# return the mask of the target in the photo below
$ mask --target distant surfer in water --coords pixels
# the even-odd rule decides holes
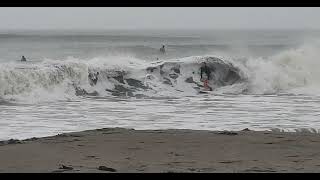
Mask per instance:
[[[165,46],[163,44],[161,48],[160,47],[160,52],[164,54],[165,52]]]
[[[22,56],[21,61],[26,61],[26,60],[25,56]]]
[[[203,62],[200,69],[200,73],[201,79],[200,79],[203,83],[204,81],[204,88],[208,90],[212,91],[212,89],[208,84],[209,78],[210,80],[211,71],[209,67],[207,66],[205,62]]]

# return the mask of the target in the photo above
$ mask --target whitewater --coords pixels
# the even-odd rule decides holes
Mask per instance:
[[[205,32],[169,32],[163,33],[151,32],[145,33],[115,32],[67,33],[38,32],[2,33],[0,39],[0,139],[41,137],[61,133],[108,127],[119,127],[139,129],[186,129],[209,130],[241,130],[246,128],[257,130],[318,132],[320,128],[319,117],[320,104],[319,53],[320,46],[316,39],[317,34],[311,34],[312,38],[305,36],[311,33],[302,32],[242,32],[207,31]],[[209,84],[214,90],[206,94],[198,93],[203,84],[200,80],[200,65],[205,61],[212,72]],[[166,44],[166,55],[158,52],[162,44]],[[19,62],[19,55],[27,55],[27,62]]]

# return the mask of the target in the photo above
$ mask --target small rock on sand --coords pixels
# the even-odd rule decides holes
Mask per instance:
[[[103,171],[116,172],[116,170],[115,169],[104,166],[99,166],[98,169],[99,170]]]
[[[60,165],[59,169],[69,170],[73,170],[73,168],[68,166],[62,165]]]
[[[222,131],[224,132],[220,132],[217,134],[228,135],[238,135],[238,133],[226,131]]]
[[[19,140],[15,139],[11,139],[6,142],[9,144],[16,144],[21,143]]]

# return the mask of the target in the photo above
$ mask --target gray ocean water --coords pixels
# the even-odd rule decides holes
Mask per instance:
[[[320,97],[318,96],[320,81],[318,74],[319,56],[317,40],[320,35],[320,31],[284,30],[132,30],[116,30],[110,31],[94,30],[86,31],[74,30],[40,31],[0,31],[0,139],[40,137],[61,133],[108,127],[121,127],[139,129],[173,129],[240,130],[246,128],[255,130],[306,131],[318,132],[320,128]],[[184,79],[189,71],[197,71],[197,58],[218,57],[225,63],[237,69],[242,81],[237,81],[231,84],[222,81],[209,94],[198,94]],[[157,79],[152,80],[151,90],[143,90],[134,85],[135,92],[144,96],[131,96],[127,93],[120,95],[106,90],[110,87],[117,89],[119,82],[110,80],[111,73],[125,72],[126,82],[122,86],[130,84],[128,79],[141,80],[147,73],[145,69],[155,61],[168,62],[174,60],[179,66],[179,79],[172,78],[169,85]],[[100,78],[95,86],[87,82],[90,71],[100,71]],[[80,87],[95,94],[78,94],[74,87]],[[166,54],[159,53],[159,49],[164,44],[166,48]],[[19,62],[22,55],[27,58],[27,62]]]

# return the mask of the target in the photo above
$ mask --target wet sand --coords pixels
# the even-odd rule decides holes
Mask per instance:
[[[320,135],[309,133],[258,132],[254,131],[225,132],[184,130],[135,130],[116,128],[110,128],[63,134],[51,137],[18,141],[13,140],[0,142],[0,172],[61,172],[65,173],[86,172],[108,173],[113,172],[132,172],[136,173],[153,172],[188,172],[192,173],[205,172],[275,172],[320,172]]]

